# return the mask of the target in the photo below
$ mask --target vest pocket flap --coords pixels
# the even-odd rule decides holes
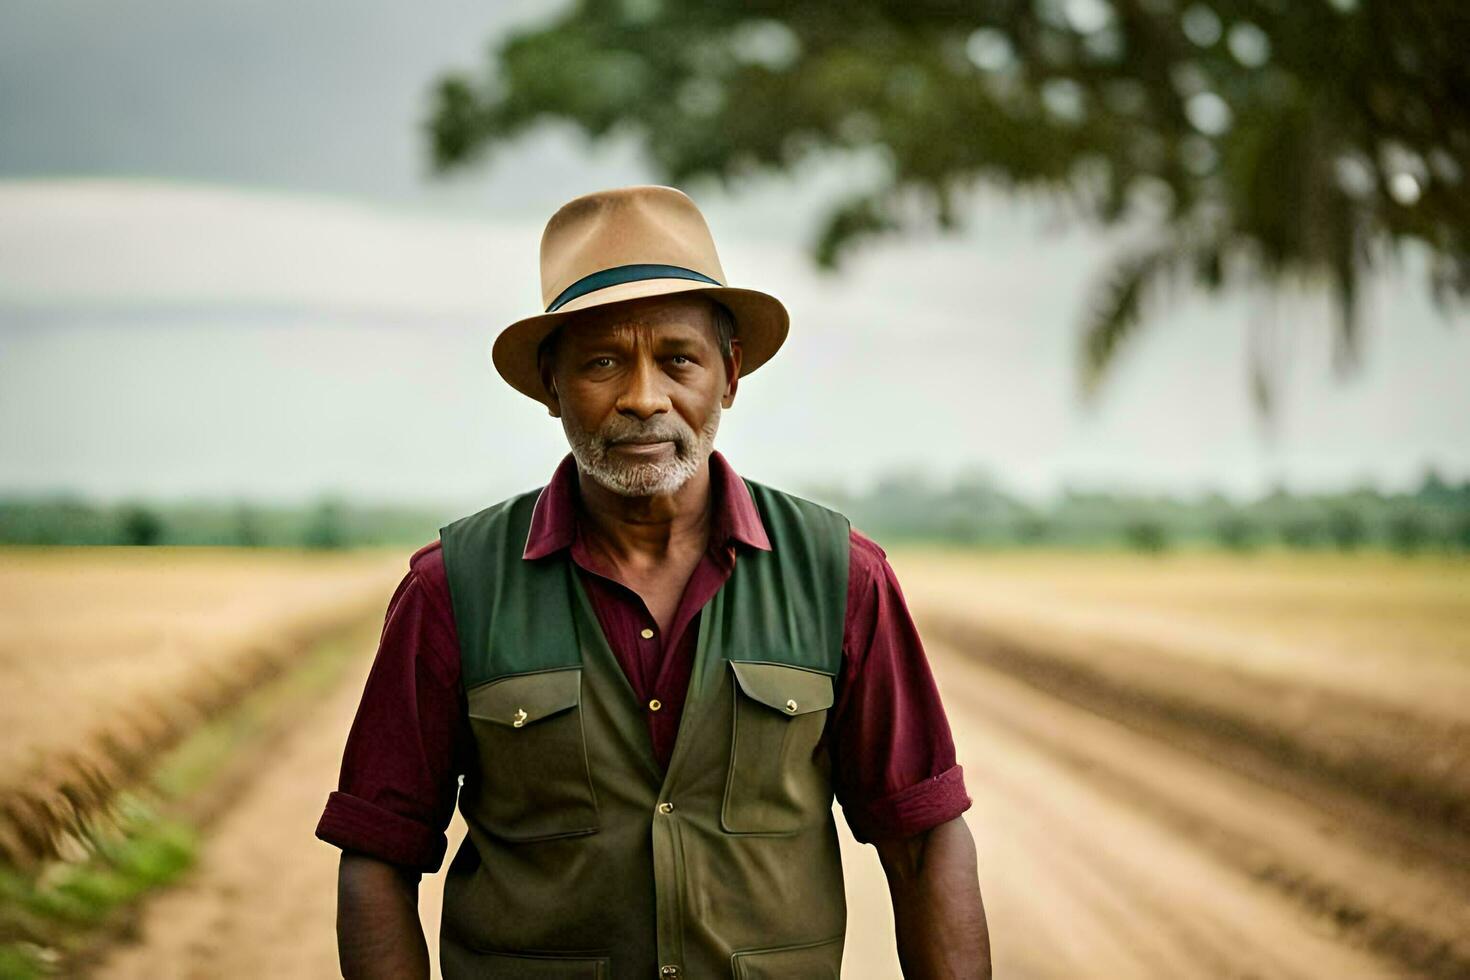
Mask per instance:
[[[834,699],[833,681],[829,675],[784,664],[730,661],[741,690],[749,697],[783,714],[793,716],[830,708]]]
[[[573,667],[504,677],[478,686],[466,693],[469,717],[519,728],[573,707],[579,703],[581,667]]]
[[[737,951],[732,956],[731,964],[736,980],[785,980],[792,977],[800,977],[804,980],[817,980],[821,978],[838,979],[844,944],[844,936],[839,936],[824,942],[762,950]]]
[[[442,959],[446,975],[468,977],[501,978],[508,980],[605,980],[609,975],[610,962],[608,957],[583,957],[531,954],[525,955],[484,951],[447,941],[442,947]]]

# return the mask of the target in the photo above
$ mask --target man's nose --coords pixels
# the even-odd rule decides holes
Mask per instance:
[[[618,399],[616,407],[620,411],[635,415],[644,421],[653,415],[670,410],[671,404],[663,385],[663,377],[652,357],[639,357],[636,362],[625,386]]]

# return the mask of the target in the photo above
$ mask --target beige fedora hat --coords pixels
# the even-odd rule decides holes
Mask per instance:
[[[540,273],[544,312],[512,323],[497,334],[491,356],[498,373],[515,389],[545,404],[547,397],[538,372],[537,353],[540,342],[576,311],[644,297],[678,293],[706,294],[723,304],[733,313],[742,350],[741,377],[750,374],[769,359],[783,343],[790,325],[787,310],[777,298],[759,291],[728,286],[707,223],[691,199],[676,187],[641,185],[600,191],[578,197],[563,205],[548,221],[540,245]]]

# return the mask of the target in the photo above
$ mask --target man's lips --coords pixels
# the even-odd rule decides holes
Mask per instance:
[[[658,441],[641,442],[631,441],[616,443],[612,447],[620,451],[636,455],[654,455],[662,452],[665,447],[671,447],[675,444],[670,440],[656,440]]]

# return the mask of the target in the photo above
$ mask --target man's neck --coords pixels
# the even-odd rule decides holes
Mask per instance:
[[[579,515],[590,538],[616,562],[639,564],[661,561],[675,548],[693,547],[703,551],[708,539],[713,507],[713,497],[709,458],[705,459],[698,471],[682,486],[672,493],[632,497],[614,493],[578,468]]]

